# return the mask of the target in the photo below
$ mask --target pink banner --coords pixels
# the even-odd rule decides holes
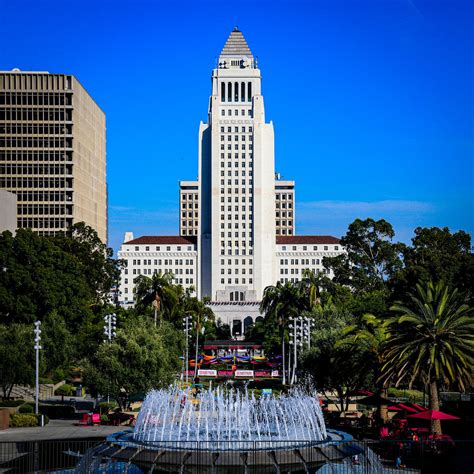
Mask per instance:
[[[232,377],[233,375],[233,371],[231,370],[219,370],[218,373],[219,376],[225,376]]]
[[[235,372],[235,376],[238,377],[253,377],[254,373],[252,370],[236,370]]]
[[[206,369],[199,369],[198,372],[198,376],[208,376],[213,377],[217,376],[217,372],[216,370]]]

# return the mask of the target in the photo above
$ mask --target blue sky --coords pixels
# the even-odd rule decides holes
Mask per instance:
[[[117,249],[126,230],[139,234],[178,234],[178,180],[196,178],[198,121],[206,121],[211,72],[217,56],[234,25],[239,25],[261,67],[267,119],[275,122],[276,168],[284,178],[296,180],[297,233],[342,235],[355,217],[385,218],[395,226],[398,239],[408,242],[416,226],[442,226],[473,232],[473,161],[474,125],[473,78],[474,2],[450,0],[269,1],[100,1],[62,2],[0,0],[0,69],[45,70],[76,75],[107,115],[107,141],[110,245]]]

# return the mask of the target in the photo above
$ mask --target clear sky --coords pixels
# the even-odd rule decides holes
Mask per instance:
[[[296,179],[297,233],[342,235],[355,217],[385,218],[394,225],[399,239],[408,242],[416,226],[447,226],[454,230],[474,231],[473,178],[474,106],[473,96],[474,2],[457,0],[259,1],[82,1],[0,0],[0,69],[44,70],[75,75],[106,113],[110,244],[117,250],[127,229],[139,235],[178,234],[178,180],[197,177],[197,144],[199,120],[206,121],[211,69],[231,30],[236,24],[242,31],[262,71],[267,120],[273,120],[275,128],[276,168],[285,179]]]

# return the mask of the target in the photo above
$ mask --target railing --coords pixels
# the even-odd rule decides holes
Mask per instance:
[[[17,474],[43,472],[53,472],[57,470],[71,469],[75,467],[83,456],[88,450],[101,444],[104,440],[104,438],[99,439],[77,440],[49,440],[17,442],[0,442],[0,473]]]
[[[442,473],[471,474],[474,466],[474,441],[436,442],[387,441],[354,441],[341,443],[313,445],[303,442],[297,448],[273,445],[273,449],[267,449],[263,442],[245,443],[245,449],[239,450],[239,442],[190,442],[188,447],[171,442],[165,445],[152,443],[138,445],[132,442],[113,443],[106,449],[103,438],[83,440],[53,440],[18,442],[0,442],[0,472],[12,474],[64,472],[96,473],[147,472],[154,466],[154,472],[199,473],[234,473],[258,474],[262,472],[295,473],[341,474]],[[79,463],[80,469],[73,471]],[[137,465],[141,470],[132,466]]]

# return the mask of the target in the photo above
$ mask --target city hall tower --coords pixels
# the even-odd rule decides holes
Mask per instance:
[[[260,69],[241,31],[235,27],[226,42],[212,75],[212,94],[209,101],[208,123],[201,123],[199,129],[199,196],[200,224],[198,232],[198,264],[199,282],[198,293],[200,297],[209,297],[213,301],[259,301],[265,287],[274,283],[277,279],[275,260],[276,248],[274,142],[273,123],[266,123]]]

